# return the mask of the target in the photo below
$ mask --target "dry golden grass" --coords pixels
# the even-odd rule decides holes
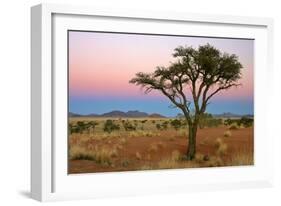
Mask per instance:
[[[157,152],[158,148],[157,144],[151,144],[149,148],[149,152]]]
[[[140,119],[137,119],[138,123],[138,128],[133,131],[125,131],[122,127],[122,121],[118,120],[117,124],[121,125],[120,130],[107,133],[103,132],[103,126],[105,119],[99,119],[99,124],[93,132],[80,134],[76,133],[71,134],[69,138],[69,160],[90,160],[93,162],[81,161],[70,161],[79,168],[81,164],[85,164],[85,172],[90,167],[94,168],[90,171],[100,170],[109,171],[123,171],[139,169],[141,170],[156,169],[170,169],[183,168],[206,167],[229,166],[248,165],[252,165],[254,161],[252,147],[245,139],[246,144],[244,144],[244,139],[241,139],[241,134],[251,134],[249,129],[241,129],[238,126],[239,131],[235,131],[236,124],[234,128],[223,126],[217,128],[218,132],[214,133],[210,128],[211,133],[206,129],[199,131],[198,146],[199,146],[194,160],[188,161],[184,153],[183,147],[187,142],[188,128],[183,128],[176,130],[170,126],[165,130],[158,130],[155,125],[162,122],[156,119],[154,125],[151,120],[147,120],[144,124],[140,124]],[[229,138],[235,135],[235,138]]]
[[[171,155],[171,159],[175,161],[176,161],[180,160],[181,156],[180,152],[178,150],[174,150]]]
[[[196,168],[201,166],[196,162],[194,161],[176,161],[171,158],[166,158],[168,159],[164,159],[159,162],[158,163],[157,168],[154,169],[168,169],[185,168]]]
[[[150,170],[155,169],[150,165],[143,165],[138,169],[141,170]]]
[[[187,137],[188,134],[187,129],[180,129],[178,132],[178,136],[181,137]]]
[[[127,143],[127,139],[123,137],[123,138],[120,139],[121,144],[126,144]]]
[[[204,155],[199,153],[198,152],[195,156],[195,160],[193,160],[200,164],[204,163]]]
[[[139,133],[135,131],[132,131],[128,133],[128,137],[134,138],[132,137],[138,137],[139,135]]]
[[[71,160],[91,160],[103,165],[111,165],[112,161],[112,158],[117,157],[118,155],[117,149],[112,149],[103,147],[103,148],[94,147],[94,148],[90,150],[80,146],[71,146],[69,152],[69,156]]]
[[[235,130],[239,129],[239,126],[238,125],[234,123],[235,124],[231,124],[229,127],[230,130]]]
[[[168,169],[175,168],[179,168],[179,162],[174,160],[171,158],[166,158],[168,159],[164,159],[158,162],[157,168],[160,169]]]
[[[182,160],[183,158],[183,156],[178,150],[174,150],[171,154],[171,156],[167,158],[160,160],[157,165],[154,169],[167,169],[184,168],[190,168],[199,167],[198,162],[194,161],[188,161]]]
[[[217,138],[215,144],[216,149],[216,153],[220,156],[222,156],[226,154],[227,150],[227,147],[228,149],[226,142],[225,144],[221,138]]]
[[[232,135],[231,131],[229,130],[228,130],[224,132],[224,137],[231,137]]]
[[[153,135],[153,133],[151,132],[145,132],[145,136],[148,137],[152,137]]]
[[[123,146],[118,144],[117,146],[116,144],[116,149],[121,150],[123,149]]]
[[[230,159],[227,163],[228,166],[233,166],[233,165],[237,166],[246,165],[253,165],[254,163],[254,157],[253,152],[249,151],[245,146],[245,148],[241,148],[233,153]]]
[[[118,153],[117,148],[113,148],[113,150],[111,152],[110,157],[114,158],[117,157],[118,157]]]
[[[211,167],[224,166],[225,164],[221,158],[222,157],[213,156],[211,157],[210,157],[209,161],[207,161],[205,165],[208,167]]]
[[[86,150],[85,148],[75,145],[74,145],[70,147],[69,153],[69,157],[71,160],[86,159],[90,160],[94,160],[94,156],[93,153],[90,152],[90,150]]]

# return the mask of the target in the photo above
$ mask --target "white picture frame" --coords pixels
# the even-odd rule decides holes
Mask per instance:
[[[31,103],[32,112],[31,119],[32,124],[31,135],[31,197],[37,200],[45,201],[107,197],[142,194],[186,192],[193,191],[207,191],[217,189],[232,189],[256,187],[268,187],[273,185],[273,135],[268,124],[267,109],[272,105],[271,97],[269,92],[272,87],[270,78],[273,74],[273,20],[268,18],[209,15],[169,12],[162,13],[149,11],[135,11],[121,10],[50,4],[41,4],[31,8],[31,69],[32,77],[31,92],[32,96]],[[65,33],[69,29],[104,30],[164,33],[168,25],[174,29],[172,33],[181,34],[185,32],[194,35],[209,36],[219,36],[241,38],[255,38],[255,74],[254,78],[255,102],[255,165],[250,167],[213,168],[127,172],[119,172],[107,174],[88,174],[71,176],[66,173],[67,158],[67,148],[65,144],[65,130],[64,125],[67,111],[65,100],[68,94],[65,94],[67,75],[64,69],[67,64],[65,52],[67,43]],[[182,29],[187,25],[191,26],[193,31]],[[154,28],[154,23],[160,26]],[[266,84],[267,91],[262,83]]]

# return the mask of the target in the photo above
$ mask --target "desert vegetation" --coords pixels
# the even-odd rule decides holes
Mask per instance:
[[[192,161],[187,158],[186,153],[188,129],[184,118],[108,118],[74,117],[69,119],[69,173],[82,173],[141,170],[158,169],[184,168],[205,167],[253,165],[253,126],[248,126],[248,121],[244,121],[245,118],[236,119],[230,124],[228,119],[217,119],[206,113],[207,120],[198,131],[197,154]],[[230,129],[234,124],[236,129]],[[241,124],[236,123],[241,120]]]

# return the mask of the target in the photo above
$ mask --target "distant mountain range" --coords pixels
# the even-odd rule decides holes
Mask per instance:
[[[144,112],[136,111],[138,110],[133,111],[123,112],[124,111],[115,110],[113,111],[101,114],[97,114],[93,113],[85,115],[69,112],[69,117],[115,117],[132,118],[139,118],[143,117],[158,118],[166,118],[166,117],[160,114],[156,113],[149,114]]]
[[[101,114],[97,114],[93,113],[85,115],[69,112],[69,117],[109,117],[128,118],[142,118],[146,117],[151,118],[167,118],[166,116],[156,113],[149,114],[145,112],[141,112],[137,110],[125,112],[117,110],[115,110],[113,111]],[[245,115],[236,114],[228,112],[227,113],[217,114],[213,114],[212,113],[213,117],[220,118],[239,118],[244,117],[253,118],[253,115],[249,114]],[[179,114],[175,117],[181,118],[179,117],[183,117],[183,115],[182,114]]]
[[[217,114],[213,114],[213,117],[220,118],[238,118],[245,117],[251,118],[255,117],[251,114],[247,114],[243,115],[231,113],[229,112],[225,112],[227,113]]]

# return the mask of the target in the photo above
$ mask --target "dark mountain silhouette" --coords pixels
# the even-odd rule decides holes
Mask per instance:
[[[132,111],[129,111],[125,114],[130,117],[145,117],[149,115],[149,114],[144,112],[140,112],[136,110]]]
[[[99,115],[101,117],[125,117],[126,115],[126,113],[121,111],[115,110],[117,111],[113,111]]]
[[[253,115],[249,114],[243,115],[227,112],[226,113],[218,114],[213,114],[214,117],[219,118],[239,118],[244,117],[253,118]]]
[[[69,117],[104,117],[110,117],[131,118],[129,117],[134,118],[148,117],[161,118],[165,118],[165,116],[161,115],[156,113],[150,114],[143,112],[141,112],[137,110],[125,112],[117,110],[115,110],[110,112],[104,113],[99,115],[99,114],[92,113],[92,114],[83,115],[70,112],[69,113]]]
[[[98,117],[101,116],[95,113],[89,113],[91,114],[83,115],[82,116],[94,117]]]
[[[166,117],[157,113],[153,113],[149,115],[148,116],[148,117],[153,118],[164,118]]]
[[[75,113],[69,112],[69,117],[79,117],[84,116],[76,113]]]

